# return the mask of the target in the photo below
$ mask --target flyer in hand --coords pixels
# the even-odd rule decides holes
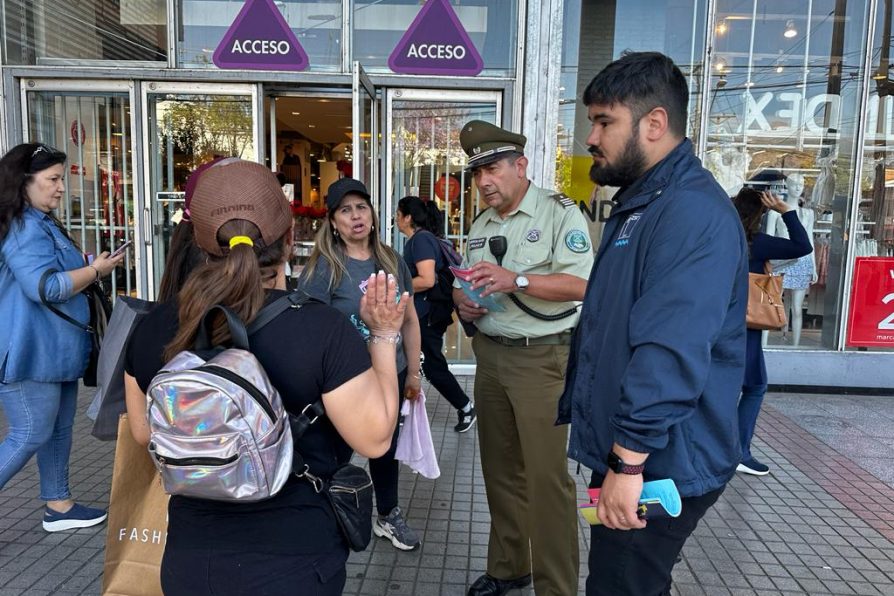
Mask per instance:
[[[666,517],[678,517],[682,511],[682,504],[680,496],[672,479],[663,479],[644,483],[637,511],[638,518],[645,520]],[[592,488],[587,490],[591,502],[579,504],[579,510],[584,519],[591,525],[600,525],[601,522],[597,514],[597,509],[600,492],[600,488]]]
[[[471,274],[471,270],[452,266],[450,268],[466,296],[475,303],[491,312],[501,312],[505,310],[505,307],[497,301],[495,294],[484,296],[481,295],[487,286],[482,286],[476,289],[472,289],[472,283],[467,281]]]

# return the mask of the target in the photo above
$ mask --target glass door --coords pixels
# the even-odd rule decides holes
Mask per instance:
[[[133,139],[131,109],[131,87],[128,83],[48,81],[31,80],[22,82],[25,139],[30,142],[42,142],[66,153],[65,197],[56,214],[83,252],[92,255],[114,250],[123,243],[138,240],[139,202],[134,191]],[[106,287],[112,297],[121,294],[141,297],[141,267],[145,257],[138,243],[136,249],[128,249],[124,262],[107,281]],[[88,86],[92,91],[83,91]]]
[[[386,219],[382,210],[383,204],[378,189],[378,174],[379,168],[377,119],[378,109],[377,92],[359,62],[353,62],[353,112],[352,135],[353,156],[352,160],[353,178],[360,180],[366,185],[373,197],[379,196],[378,208],[381,221]]]
[[[459,132],[468,121],[477,119],[496,124],[501,124],[501,96],[499,92],[434,90],[388,89],[386,103],[387,114],[386,153],[390,157],[381,216],[389,241],[398,249],[402,249],[404,238],[391,223],[398,201],[409,194],[435,202],[443,213],[443,234],[463,253],[470,224],[481,208],[478,190],[465,170],[466,157],[459,142]],[[445,343],[448,359],[456,363],[473,361],[471,348],[459,325],[453,325],[448,330]]]
[[[259,162],[259,136],[257,98],[257,87],[252,85],[143,83],[145,165],[147,202],[143,209],[147,224],[145,243],[152,267],[149,277],[150,295],[155,297],[163,272],[172,231],[182,218],[185,186],[189,174],[198,166],[219,157],[236,157]]]

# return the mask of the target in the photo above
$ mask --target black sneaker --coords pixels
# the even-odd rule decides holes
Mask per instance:
[[[378,516],[373,526],[374,535],[390,540],[394,547],[401,550],[408,551],[416,549],[422,544],[416,532],[408,526],[402,515],[400,508],[396,507],[386,516]]]
[[[758,476],[763,476],[768,474],[770,470],[768,466],[760,462],[753,458],[741,462],[737,467],[736,471],[742,473]]]
[[[473,406],[468,413],[461,410],[457,410],[459,422],[454,427],[455,432],[462,433],[467,432],[474,424],[477,419],[475,409]]]

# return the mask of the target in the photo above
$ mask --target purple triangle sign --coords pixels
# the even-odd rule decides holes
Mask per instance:
[[[428,0],[399,42],[389,58],[388,64],[392,71],[405,74],[471,76],[479,74],[483,68],[482,58],[447,0]]]
[[[247,0],[245,4],[228,30],[213,54],[213,63],[221,69],[283,70],[296,71],[304,70],[309,64],[308,57],[281,13],[272,0]]]

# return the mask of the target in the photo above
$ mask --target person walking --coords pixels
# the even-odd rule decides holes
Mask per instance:
[[[468,157],[467,167],[487,207],[474,221],[469,232],[466,258],[472,290],[481,290],[481,298],[495,301],[496,309],[485,309],[455,284],[453,296],[461,317],[478,327],[472,343],[477,362],[474,390],[482,468],[491,519],[487,571],[468,588],[469,596],[498,596],[533,582],[537,595],[576,595],[579,564],[575,483],[568,473],[566,456],[567,427],[555,426],[555,412],[564,381],[571,331],[578,322],[577,301],[582,300],[593,259],[585,218],[572,199],[536,186],[527,177],[528,160],[524,155],[525,137],[477,119],[464,125],[459,140]]]
[[[629,53],[604,68],[583,91],[592,129],[587,140],[593,159],[590,175],[595,184],[618,187],[589,281],[580,322],[575,333],[558,421],[571,424],[568,456],[593,470],[590,487],[601,488],[597,512],[602,525],[592,525],[587,595],[632,596],[670,594],[672,567],[684,544],[706,511],[716,502],[740,460],[735,406],[745,367],[745,315],[748,295],[747,252],[744,233],[727,194],[695,156],[692,143],[685,137],[689,93],[686,79],[670,58],[657,52]],[[678,518],[644,521],[636,514],[644,481],[672,478],[682,498],[682,513]]]
[[[145,446],[150,442],[145,394],[154,376],[175,354],[193,346],[206,313],[216,304],[227,306],[246,324],[251,323],[263,307],[287,295],[284,267],[292,246],[292,216],[276,177],[261,164],[236,159],[205,170],[195,188],[191,209],[195,243],[205,254],[200,265],[192,271],[175,300],[162,303],[138,323],[127,345],[125,385],[129,425],[135,440]],[[380,273],[366,278],[368,293],[360,300],[359,315],[371,331],[372,340],[366,345],[340,311],[311,300],[298,309],[288,309],[249,338],[250,347],[282,399],[285,409],[295,416],[322,398],[327,419],[310,426],[294,446],[315,476],[327,478],[350,457],[351,449],[373,458],[387,451],[398,415],[395,346],[408,297],[398,303],[395,281]],[[317,492],[308,478],[292,475],[280,491],[267,500],[252,502],[226,502],[172,495],[168,510],[169,523],[161,569],[161,585],[166,596],[273,594],[305,593],[332,596],[341,595],[345,584],[348,547],[325,495]],[[223,346],[229,341],[227,324],[220,317],[211,331]]]
[[[371,202],[370,194],[363,183],[351,178],[341,178],[329,187],[326,199],[328,215],[317,234],[314,248],[298,282],[298,291],[331,305],[346,315],[363,338],[370,340],[369,328],[359,315],[359,308],[366,291],[366,281],[371,273],[382,270],[396,278],[401,292],[413,293],[412,277],[408,268],[399,255],[378,238],[379,221]],[[396,424],[390,449],[380,457],[370,459],[369,468],[374,487],[378,515],[373,527],[375,535],[390,540],[393,546],[401,550],[414,550],[422,544],[418,535],[407,523],[398,502],[399,462],[394,458],[399,430]],[[411,300],[407,305],[396,352],[400,406],[405,398],[416,399],[421,388],[420,361],[420,328],[414,305]]]
[[[398,202],[395,219],[398,228],[407,238],[404,248],[404,259],[411,272],[414,295],[414,304],[419,320],[423,358],[422,369],[427,379],[457,411],[458,421],[454,428],[455,432],[464,433],[471,429],[476,420],[476,413],[471,400],[450,371],[443,350],[443,338],[447,329],[453,322],[452,288],[441,288],[442,272],[449,264],[443,254],[440,245],[440,212],[432,201],[425,202],[415,196],[406,196]]]
[[[66,154],[41,143],[28,143],[16,146],[0,159],[0,321],[0,402],[10,428],[0,445],[0,490],[36,453],[40,480],[40,499],[46,501],[42,527],[49,532],[94,526],[107,519],[106,511],[73,502],[69,486],[69,465],[79,380],[88,364],[91,342],[89,334],[50,311],[41,301],[39,287],[43,280],[46,299],[62,312],[82,323],[89,324],[88,300],[81,292],[94,282],[110,274],[124,259],[124,253],[112,258],[104,251],[89,265],[82,252],[52,212],[59,207],[65,192],[64,178]]]
[[[733,202],[742,223],[749,249],[749,273],[764,273],[766,261],[773,259],[798,259],[811,253],[813,249],[808,234],[799,219],[797,209],[771,192],[745,187],[734,197]],[[745,375],[738,406],[738,427],[741,450],[741,459],[737,467],[738,472],[759,476],[769,474],[770,467],[754,458],[751,452],[751,444],[764,396],[767,390],[767,375],[762,346],[762,330],[748,329],[746,343],[746,360]],[[768,209],[779,214],[788,232],[788,238],[759,233],[761,221]]]

